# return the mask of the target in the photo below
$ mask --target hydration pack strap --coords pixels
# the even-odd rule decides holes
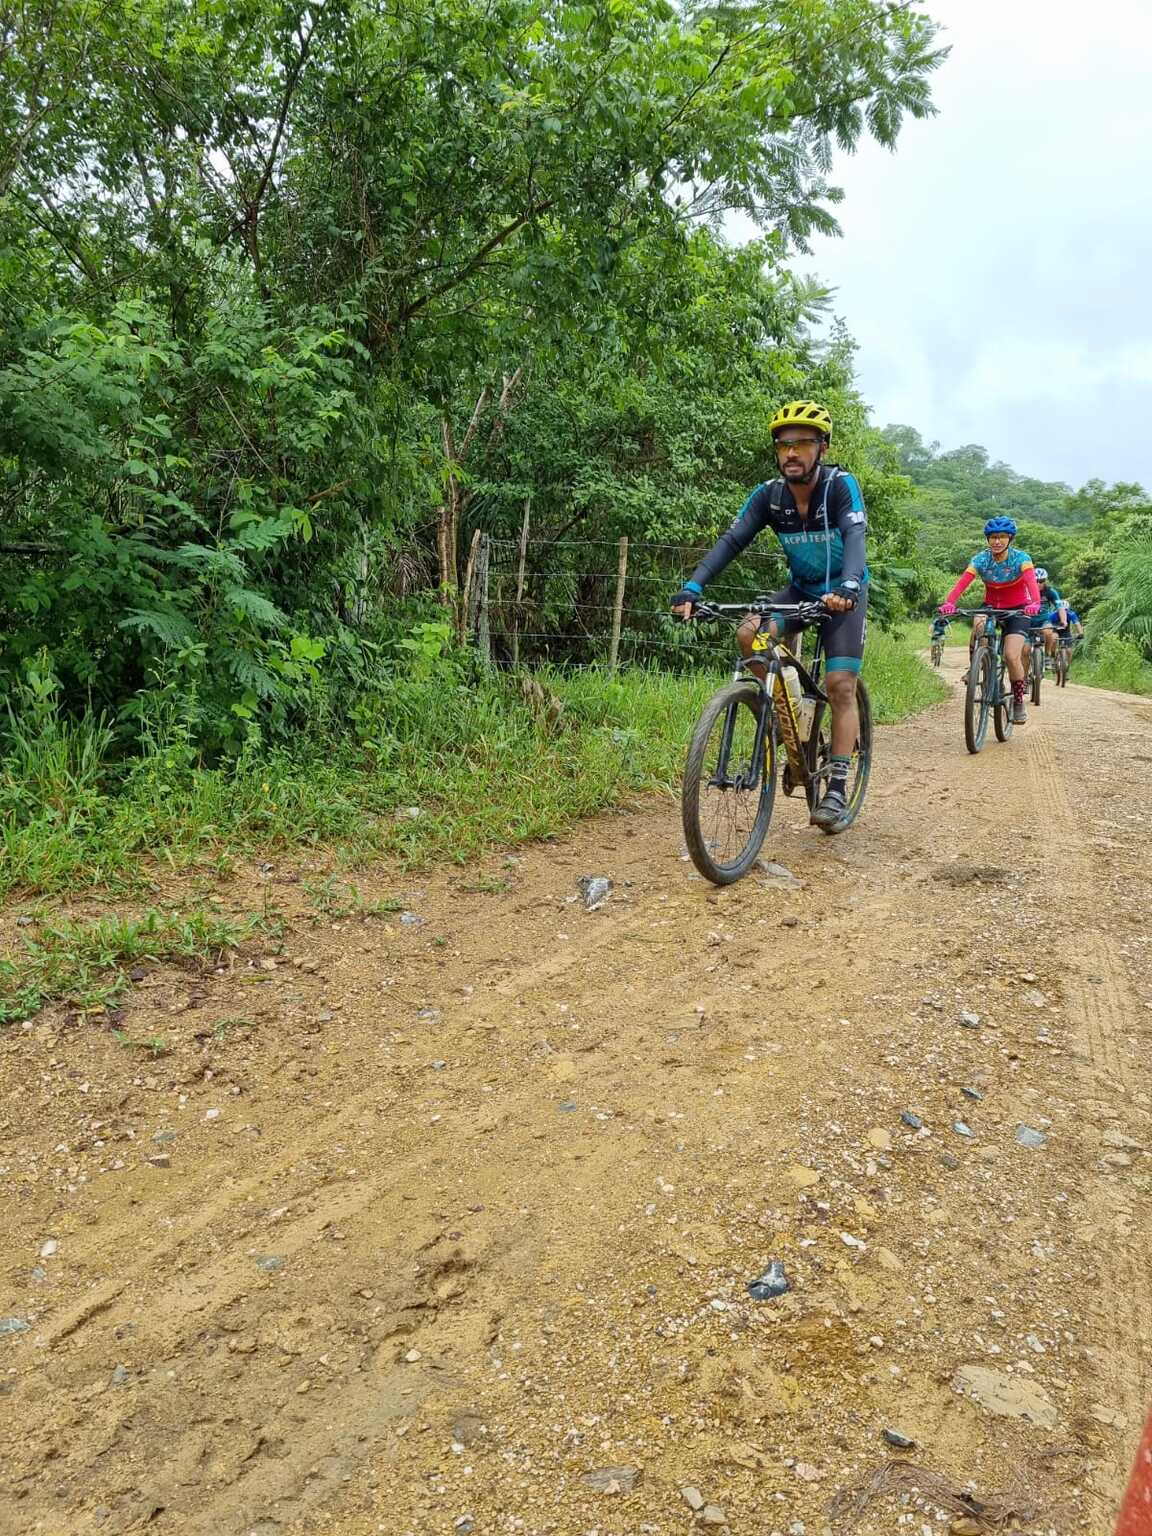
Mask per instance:
[[[783,511],[783,493],[786,482],[780,476],[769,484],[769,504],[774,514]],[[829,466],[824,470],[823,493],[820,510],[824,513],[827,521],[827,501],[832,485],[842,472],[840,466]]]

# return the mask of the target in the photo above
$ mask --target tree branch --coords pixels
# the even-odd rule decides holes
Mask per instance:
[[[463,462],[467,455],[478,428],[482,414],[490,397],[490,390],[485,385],[478,398],[459,451],[459,462]],[[450,427],[446,425],[446,446],[450,435]]]
[[[553,201],[548,199],[534,205],[502,228],[486,242],[452,278],[432,289],[401,310],[399,323],[404,324],[436,298],[458,286],[480,266],[488,255],[504,243],[534,218],[547,211],[553,206]]]

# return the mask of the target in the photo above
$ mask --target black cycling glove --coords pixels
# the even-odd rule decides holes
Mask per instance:
[[[694,608],[701,600],[701,594],[687,589],[682,589],[670,600],[670,607],[675,608],[689,603]]]

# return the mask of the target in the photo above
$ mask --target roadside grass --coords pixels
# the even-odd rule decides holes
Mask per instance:
[[[321,879],[303,880],[302,887],[314,909],[312,921],[381,918],[401,910],[404,903],[393,899],[371,899],[364,897],[358,887],[333,875],[327,875]]]
[[[913,635],[906,632],[894,634],[874,628],[868,632],[863,673],[872,697],[875,721],[881,724],[898,723],[949,697],[950,690],[935,670],[918,655],[917,651],[928,644],[925,625]]]
[[[1071,681],[1094,687],[1152,697],[1152,666],[1147,661],[1139,645],[1132,641],[1118,636],[1104,636],[1087,653],[1082,646],[1077,649],[1069,676]]]
[[[182,914],[151,909],[139,918],[106,917],[86,922],[63,920],[41,923],[34,937],[24,936],[17,952],[0,957],[0,1025],[30,1018],[49,1002],[64,999],[80,1011],[104,1009],[115,1004],[130,984],[128,968],[141,962],[176,961],[218,963],[220,957],[268,925],[264,918],[224,919],[201,909]]]
[[[632,793],[671,783],[694,715],[718,676],[679,676],[636,670],[613,677],[602,671],[539,673],[543,708],[497,674],[473,684],[401,684],[392,692],[371,741],[365,744],[304,743],[295,754],[277,751],[212,768],[170,767],[162,752],[128,765],[95,767],[89,742],[71,738],[84,770],[54,743],[42,761],[0,762],[0,901],[95,887],[128,894],[148,891],[158,873],[213,866],[226,875],[234,859],[255,850],[332,849],[342,865],[386,855],[408,865],[440,857],[464,863],[488,846],[546,837]]]
[[[437,862],[468,863],[487,848],[558,836],[567,826],[640,792],[677,790],[688,737],[704,700],[728,675],[720,668],[682,675],[634,668],[614,676],[601,669],[538,672],[530,686],[497,673],[466,683],[408,682],[393,689],[372,743],[354,746],[311,743],[293,755],[273,751],[218,768],[175,767],[162,751],[124,766],[107,757],[111,736],[101,724],[52,735],[42,756],[25,739],[21,759],[0,762],[0,903],[48,898],[86,887],[139,898],[170,871],[196,874],[184,887],[193,905],[181,913],[151,908],[138,917],[81,922],[45,920],[0,963],[0,1023],[28,1018],[52,999],[66,999],[79,1009],[108,1007],[125,992],[128,968],[141,960],[206,960],[243,942],[268,918],[224,922],[195,888],[200,876],[228,876],[238,859],[284,851],[317,850],[339,871],[382,857],[405,869]],[[865,667],[879,722],[898,721],[937,702],[948,691],[903,637],[872,632]],[[370,901],[341,876],[320,874],[303,883],[316,919],[384,917],[400,905],[387,899]]]
[[[42,760],[26,745],[22,760],[0,762],[0,902],[88,888],[139,894],[153,888],[157,875],[196,868],[228,876],[236,859],[257,851],[326,850],[345,868],[385,855],[407,866],[443,859],[465,864],[487,847],[555,836],[570,824],[637,792],[675,787],[693,721],[706,697],[725,677],[720,669],[681,675],[635,668],[613,676],[603,670],[541,671],[531,697],[499,674],[468,685],[398,684],[368,744],[305,743],[294,755],[276,750],[216,768],[171,767],[161,752],[122,766],[107,760],[108,736],[99,725],[48,743]],[[946,696],[946,690],[905,639],[876,630],[869,634],[866,673],[880,723],[901,720]]]

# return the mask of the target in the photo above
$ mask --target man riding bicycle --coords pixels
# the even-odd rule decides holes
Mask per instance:
[[[1023,551],[1012,546],[1017,533],[1017,524],[1010,517],[996,516],[987,521],[984,527],[987,548],[975,556],[940,606],[939,613],[949,617],[955,613],[958,599],[977,576],[985,583],[985,607],[1004,610],[1024,608],[1025,615],[1038,614],[1040,599],[1036,572],[1030,557]],[[1024,702],[1027,666],[1024,654],[1031,621],[1028,616],[1014,616],[1003,620],[1004,654],[1013,694],[1012,723],[1026,724],[1027,714]],[[984,633],[986,618],[979,614],[973,621],[971,646]]]
[[[1046,655],[1051,658],[1055,656],[1057,645],[1057,629],[1064,630],[1067,626],[1067,608],[1061,595],[1049,582],[1047,570],[1042,567],[1037,567],[1035,573],[1039,588],[1040,612],[1032,619],[1029,645],[1042,641]]]
[[[824,463],[832,431],[832,417],[822,405],[808,399],[783,405],[769,423],[781,476],[758,486],[748,497],[737,519],[704,557],[672,601],[672,612],[689,620],[706,584],[742,552],[763,528],[773,529],[789,563],[790,585],[769,599],[782,605],[819,600],[829,612],[820,624],[825,651],[825,687],[831,708],[831,751],[827,789],[810,818],[815,825],[833,827],[847,810],[846,783],[859,730],[855,683],[864,651],[868,574],[865,559],[866,512],[857,479],[838,465]],[[749,615],[736,633],[741,652],[748,659],[761,624],[759,616]]]

